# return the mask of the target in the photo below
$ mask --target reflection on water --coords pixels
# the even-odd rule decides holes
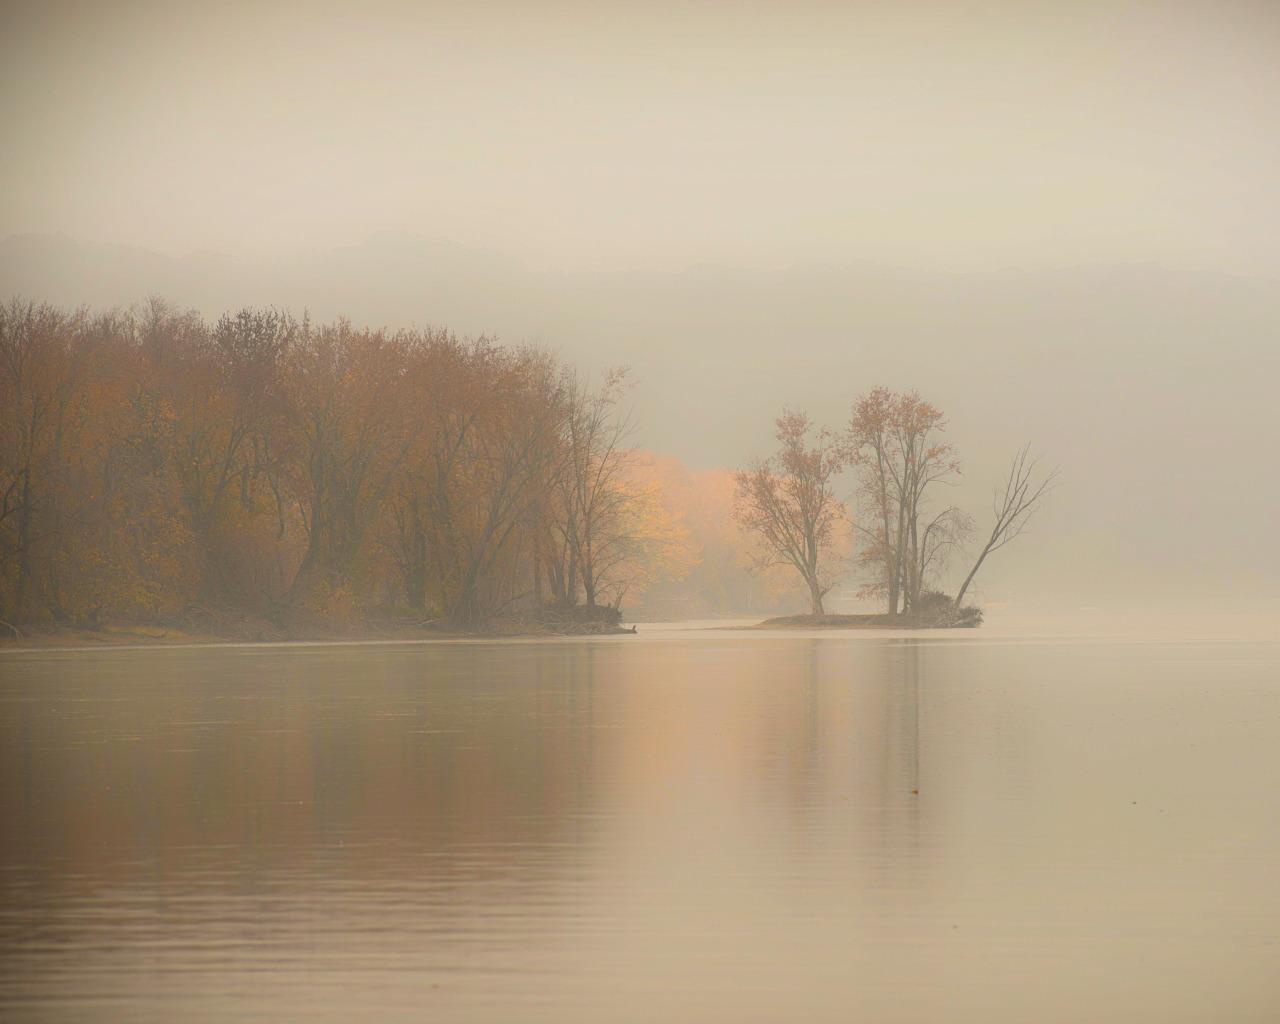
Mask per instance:
[[[1280,1018],[1280,648],[1280,644],[1008,644],[719,634],[651,641],[5,653],[0,669],[0,1017],[25,1020],[497,1020],[1258,1021]]]

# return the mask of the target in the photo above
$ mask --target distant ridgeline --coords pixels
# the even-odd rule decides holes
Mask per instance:
[[[733,479],[728,470],[698,473],[629,446],[628,375],[620,368],[590,381],[542,348],[502,346],[436,329],[387,332],[356,329],[345,320],[319,326],[273,310],[244,310],[210,324],[155,297],[129,311],[97,314],[13,300],[0,312],[0,622],[14,636],[30,624],[96,625],[112,618],[221,635],[285,635],[299,623],[387,622],[472,630],[517,623],[573,631],[616,625],[620,603],[668,617],[782,611],[795,607],[795,585],[783,573],[752,574],[748,542],[732,521]]]

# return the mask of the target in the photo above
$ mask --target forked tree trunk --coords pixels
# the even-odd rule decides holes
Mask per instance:
[[[812,615],[817,616],[821,616],[825,615],[823,604],[823,592],[816,580],[812,579],[807,580],[810,592],[812,609]]]

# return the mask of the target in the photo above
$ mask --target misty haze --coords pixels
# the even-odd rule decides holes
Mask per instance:
[[[1280,537],[1280,421],[1280,7],[1252,0],[1047,3],[637,3],[109,4],[58,0],[0,10],[0,616],[0,1015],[19,1021],[274,1020],[617,1021],[1266,1021],[1280,1013]]]

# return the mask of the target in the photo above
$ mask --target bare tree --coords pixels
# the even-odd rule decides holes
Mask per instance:
[[[954,608],[959,608],[966,592],[987,557],[1019,536],[1042,505],[1043,498],[1051,487],[1058,474],[1057,468],[1045,474],[1037,483],[1035,477],[1040,458],[1030,457],[1030,445],[1026,445],[1013,457],[1002,491],[998,488],[994,499],[995,523],[987,541],[954,598]]]
[[[921,611],[921,597],[928,581],[940,579],[949,567],[952,556],[972,534],[974,529],[973,519],[965,512],[953,506],[949,506],[936,514],[919,530],[918,553],[909,565],[909,579],[913,587],[913,609]]]
[[[813,615],[824,615],[823,598],[835,581],[828,562],[835,524],[847,514],[847,507],[833,493],[833,479],[845,465],[838,438],[826,428],[816,430],[804,412],[786,410],[776,421],[779,449],[770,458],[735,473],[736,492],[734,518],[763,542],[763,551],[756,563],[761,570],[779,564],[793,566],[801,575],[809,591]]]
[[[564,388],[568,409],[565,426],[567,464],[561,477],[565,515],[564,534],[572,565],[582,582],[587,608],[596,608],[599,586],[613,566],[624,557],[629,536],[625,513],[634,496],[621,484],[621,477],[635,454],[625,443],[634,431],[633,414],[619,405],[631,384],[626,366],[606,370],[597,389],[575,373],[566,373]],[[572,571],[568,575],[571,596],[577,584]]]

